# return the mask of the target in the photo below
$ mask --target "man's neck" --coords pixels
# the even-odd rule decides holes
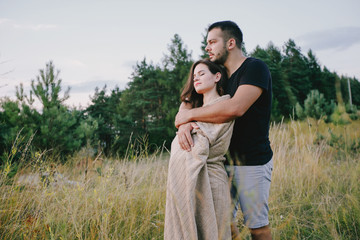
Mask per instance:
[[[237,49],[239,50],[230,53],[224,65],[227,71],[228,77],[230,78],[233,73],[241,66],[246,59],[248,57],[245,57],[240,49]]]

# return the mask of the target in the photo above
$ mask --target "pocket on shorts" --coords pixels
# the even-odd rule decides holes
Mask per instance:
[[[270,182],[271,182],[271,178],[273,169],[273,163],[272,158],[269,162],[264,165],[264,175],[265,179],[269,181]]]

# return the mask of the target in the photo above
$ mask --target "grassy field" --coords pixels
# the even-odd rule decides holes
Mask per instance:
[[[80,152],[64,165],[51,163],[51,159],[47,159],[46,153],[39,153],[32,155],[32,162],[20,169],[10,181],[11,164],[3,168],[0,177],[0,239],[163,239],[163,231],[168,155],[166,150],[160,148],[158,154],[148,156],[145,151],[138,157],[127,156],[126,159],[103,159],[101,155],[90,159],[86,151]],[[270,197],[270,221],[274,239],[360,239],[360,120],[344,126],[337,126],[311,120],[303,122],[294,121],[284,124],[272,124],[270,134],[271,142],[274,153],[274,167]],[[243,239],[250,239],[248,230],[243,226],[239,215],[239,225]]]

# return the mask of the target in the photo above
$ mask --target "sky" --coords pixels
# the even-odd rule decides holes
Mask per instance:
[[[290,39],[294,40],[305,55],[310,48],[314,52],[320,64],[339,74],[360,79],[360,0],[305,0],[301,1],[289,0],[259,0],[255,1],[233,0],[226,1],[212,0],[184,0],[180,1],[164,0],[103,0],[73,0],[54,1],[48,0],[0,0],[0,98],[7,96],[15,100],[15,87],[22,83],[27,94],[30,90],[31,80],[36,78],[49,61],[53,61],[55,68],[60,70],[60,77],[62,81],[63,91],[70,87],[70,97],[65,103],[69,106],[84,108],[91,102],[90,96],[94,95],[96,87],[102,88],[105,84],[109,90],[117,86],[121,89],[126,88],[136,63],[144,59],[155,64],[161,64],[164,55],[168,53],[168,46],[176,33],[180,36],[188,50],[192,52],[192,59],[197,60],[201,54],[201,42],[208,26],[215,21],[231,20],[237,23],[243,32],[246,51],[251,52],[258,45],[264,49],[271,42],[280,49]]]

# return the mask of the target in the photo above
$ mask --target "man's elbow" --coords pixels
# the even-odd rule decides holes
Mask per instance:
[[[235,105],[231,108],[230,113],[231,114],[229,114],[231,118],[236,119],[234,118],[242,117],[245,113],[245,112],[242,108]]]

